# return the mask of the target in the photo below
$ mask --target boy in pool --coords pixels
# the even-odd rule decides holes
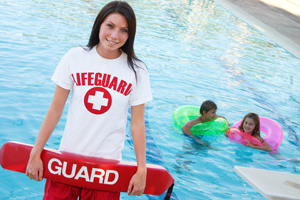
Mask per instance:
[[[201,116],[187,122],[182,128],[183,133],[184,133],[189,136],[190,136],[199,142],[199,139],[192,135],[191,131],[190,130],[191,127],[199,123],[208,122],[213,120],[216,118],[221,117],[225,119],[227,122],[226,118],[222,116],[216,114],[217,109],[217,105],[212,101],[211,100],[207,100],[203,102],[200,108],[200,112]],[[203,144],[203,140],[199,143]],[[229,126],[229,124],[227,121],[228,124]]]

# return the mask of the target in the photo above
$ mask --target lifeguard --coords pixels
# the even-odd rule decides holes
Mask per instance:
[[[117,77],[112,77],[112,79],[110,74],[103,73],[105,74],[100,73],[90,72],[83,72],[81,73],[71,74],[72,77],[77,86],[103,86],[101,87],[112,89],[126,96],[129,94],[131,89],[132,85],[130,82],[129,85],[126,81],[122,80],[119,81]]]

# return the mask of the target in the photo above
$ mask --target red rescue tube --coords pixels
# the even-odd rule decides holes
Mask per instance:
[[[47,179],[74,186],[98,190],[118,192],[127,192],[128,186],[132,176],[134,175],[137,169],[136,163],[97,158],[79,155],[45,148],[41,155],[44,170],[43,177]],[[33,146],[31,145],[15,142],[7,142],[0,148],[0,165],[5,169],[23,173],[25,173],[30,153]],[[175,181],[165,168],[158,165],[151,165],[147,164],[147,172],[146,187],[143,194],[159,195],[163,194]]]
[[[257,146],[263,146],[263,144],[256,138],[236,128],[229,128],[226,132],[226,133],[228,136],[228,138],[234,141],[244,145],[247,145],[247,143],[246,141],[250,142],[252,145]]]

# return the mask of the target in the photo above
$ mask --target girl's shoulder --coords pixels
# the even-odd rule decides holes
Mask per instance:
[[[71,48],[67,53],[67,54],[71,54],[73,55],[76,54],[74,55],[78,54],[87,53],[93,50],[91,48],[91,50],[85,47],[73,47],[75,48]]]
[[[257,138],[262,144],[264,142],[263,138],[261,136],[257,135],[254,137]]]
[[[92,56],[94,55],[93,50],[92,48],[91,50],[85,47],[75,47],[70,49],[65,53],[64,58],[65,59],[73,60],[77,61],[75,60],[80,60],[86,58],[90,57],[88,56]]]
[[[137,73],[138,76],[149,76],[149,71],[145,63],[142,61],[138,59],[139,60],[135,60],[133,61],[134,69]]]
[[[147,69],[147,68],[146,64],[141,60],[139,59],[135,59],[134,58],[133,63],[136,67],[136,68]]]

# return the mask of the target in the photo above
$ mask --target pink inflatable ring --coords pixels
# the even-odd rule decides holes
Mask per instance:
[[[282,141],[283,137],[283,133],[282,129],[278,123],[271,119],[266,117],[259,117],[260,121],[260,131],[265,133],[266,134],[265,138],[263,138],[265,142],[267,142],[271,147],[274,150],[279,147]],[[231,126],[232,128],[228,129],[226,133],[227,133],[229,138],[239,143],[246,145],[247,143],[244,141],[248,140],[251,144],[258,146],[262,146],[262,144],[254,137],[250,136],[250,135],[239,130],[237,130],[231,129],[234,128],[238,128],[242,122],[242,119],[235,123]]]
[[[242,131],[237,128],[229,128],[226,132],[226,133],[228,136],[228,138],[238,143],[245,145],[247,145],[246,141],[250,142],[252,145],[257,146],[263,146],[263,144],[256,138]]]

